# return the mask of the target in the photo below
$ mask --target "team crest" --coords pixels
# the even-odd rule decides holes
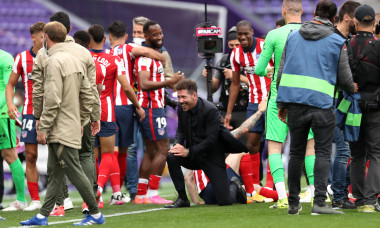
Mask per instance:
[[[28,134],[28,132],[26,131],[22,131],[21,136],[23,137],[21,138],[26,138]]]
[[[28,79],[31,80],[32,80],[32,73],[28,73]]]
[[[158,134],[162,136],[165,134],[165,128],[158,128]]]
[[[160,66],[157,71],[157,74],[161,74],[165,72],[164,71],[163,67]]]
[[[257,53],[256,55],[256,59],[259,59],[261,53]]]
[[[255,67],[251,66],[247,67],[244,67],[244,71],[245,70],[247,74],[255,74]]]
[[[117,54],[117,55],[121,55],[123,50],[122,49],[118,49]]]

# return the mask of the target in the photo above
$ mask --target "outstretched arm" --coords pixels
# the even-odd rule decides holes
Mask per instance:
[[[260,118],[265,111],[266,111],[267,104],[267,100],[266,98],[259,104],[258,111],[241,124],[239,127],[232,131],[231,132],[231,133],[236,139],[240,138],[243,134],[247,133],[256,123]]]

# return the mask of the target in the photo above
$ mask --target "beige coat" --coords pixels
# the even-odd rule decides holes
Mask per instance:
[[[88,78],[91,86],[92,92],[98,102],[95,103],[91,115],[91,121],[96,121],[100,120],[100,102],[96,84],[96,67],[90,52],[86,49],[80,45],[75,43],[73,38],[67,34],[65,42],[67,44],[66,50],[79,59],[81,64],[83,64],[86,69],[85,74]],[[45,62],[48,57],[43,47],[38,52],[36,57],[34,61],[32,73],[33,83],[33,103],[34,115],[36,119],[40,118],[43,108],[44,81],[46,76],[43,70],[45,66]]]
[[[88,123],[93,106],[97,101],[91,90],[90,84],[86,75],[86,68],[77,57],[72,55],[68,50],[70,44],[64,43],[57,43],[48,50],[49,57],[46,61],[43,70],[45,76],[44,101],[44,106],[40,120],[39,131],[47,134],[47,139],[48,143],[58,143],[72,148],[81,149],[81,126]]]

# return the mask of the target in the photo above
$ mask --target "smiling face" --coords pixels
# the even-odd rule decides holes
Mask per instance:
[[[149,29],[148,33],[144,35],[146,40],[147,44],[153,48],[158,49],[162,47],[163,43],[163,38],[164,36],[161,29],[160,25],[156,24],[149,27]]]
[[[188,111],[194,108],[197,102],[197,93],[195,92],[191,94],[187,91],[189,90],[183,89],[185,90],[178,90],[177,93],[178,101],[181,106],[183,110],[184,111]]]
[[[250,26],[246,25],[242,25],[238,27],[237,28],[237,36],[240,43],[243,48],[251,48],[253,45],[253,30]]]

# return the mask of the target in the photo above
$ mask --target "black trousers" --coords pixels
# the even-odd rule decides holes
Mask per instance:
[[[335,125],[335,115],[333,109],[321,109],[303,105],[294,104],[290,104],[288,108],[288,124],[291,137],[290,154],[290,158],[288,167],[289,205],[296,205],[299,203],[300,183],[302,168],[305,156],[307,141],[309,130],[311,127],[314,134],[316,159],[314,169],[314,179],[315,191],[314,204],[321,206],[325,205],[327,185],[330,166],[330,158],[332,147],[333,137]]]
[[[372,205],[377,201],[377,196],[380,191],[380,111],[362,112],[362,119],[360,129],[359,140],[356,142],[350,142],[350,148],[352,157],[350,174],[353,194],[356,199],[355,203],[357,206]],[[367,159],[370,161],[367,173],[367,177],[365,177],[365,172]]]
[[[218,206],[231,205],[230,192],[230,187],[228,177],[227,178],[226,165],[224,159],[224,153],[218,152],[214,152],[206,155],[207,156],[199,155],[193,156],[192,158],[188,158],[178,157],[170,153],[168,154],[167,159],[168,166],[170,175],[177,191],[181,196],[181,193],[186,193],[184,178],[181,168],[182,166],[188,169],[195,170],[202,169],[208,178],[213,188],[216,198]]]

